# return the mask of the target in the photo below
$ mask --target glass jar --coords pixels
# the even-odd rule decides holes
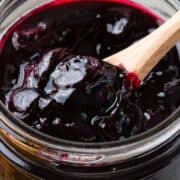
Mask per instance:
[[[6,109],[0,101],[0,163],[0,179],[50,179],[106,179],[117,179],[126,180],[137,179],[178,180],[180,177],[180,141],[179,137],[180,125],[180,108],[159,125],[152,129],[144,133],[129,139],[123,142],[95,143],[79,143],[57,139],[43,134],[32,129],[13,117]],[[21,17],[36,8],[51,2],[54,0],[4,0],[0,2],[0,42],[9,28]],[[147,0],[132,0],[135,2],[145,6],[150,10],[155,12],[165,19],[173,15],[180,7],[180,1],[176,0]],[[62,2],[73,2],[76,0],[62,0]]]

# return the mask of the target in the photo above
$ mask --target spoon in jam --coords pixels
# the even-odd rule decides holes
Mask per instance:
[[[104,59],[105,62],[119,67],[124,69],[127,73],[128,82],[131,82],[135,87],[139,86],[141,81],[146,77],[153,68],[166,54],[177,42],[180,38],[180,11],[178,11],[174,16],[167,21],[157,29],[150,34],[145,37],[127,48],[123,50]]]

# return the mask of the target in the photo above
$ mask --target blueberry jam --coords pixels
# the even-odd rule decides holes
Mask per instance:
[[[171,114],[180,104],[180,63],[177,49],[173,48],[153,70],[137,90],[130,90],[126,87],[125,78],[126,74],[122,70],[102,62],[102,59],[128,46],[149,33],[159,26],[158,19],[145,11],[126,5],[111,2],[97,3],[80,3],[72,3],[50,8],[29,17],[13,29],[3,46],[0,58],[0,97],[6,106],[16,117],[33,128],[45,133],[62,139],[85,142],[101,142],[119,140],[125,139],[148,130],[161,122]]]

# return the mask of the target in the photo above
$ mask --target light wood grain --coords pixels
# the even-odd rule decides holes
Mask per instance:
[[[153,68],[166,54],[177,42],[180,38],[180,11],[178,11],[174,16],[149,35],[127,48],[111,56],[104,59],[104,61],[110,64],[117,66],[123,67],[126,69],[128,73],[136,73],[140,80],[143,80]]]

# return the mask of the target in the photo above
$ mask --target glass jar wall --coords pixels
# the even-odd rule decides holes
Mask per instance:
[[[61,178],[66,180],[71,179],[120,179],[124,180],[139,179],[147,179],[170,180],[168,179],[178,180],[180,176],[180,160],[179,156],[180,146],[179,134],[180,124],[180,109],[179,109],[162,123],[158,126],[138,136],[123,142],[118,142],[90,144],[78,143],[56,139],[42,134],[31,129],[13,117],[6,109],[2,103],[0,103],[0,158],[1,162],[0,167],[0,178],[7,179],[57,179]],[[36,8],[51,2],[53,0],[26,0],[22,1],[16,0],[3,0],[0,5],[0,39],[1,41],[6,34],[8,29],[23,15],[27,14]],[[180,7],[180,2],[171,0],[159,0],[157,3],[157,0],[135,0],[133,1],[143,5],[152,11],[158,14],[164,18],[168,18],[174,14]],[[64,2],[71,2],[74,0],[67,0]]]

